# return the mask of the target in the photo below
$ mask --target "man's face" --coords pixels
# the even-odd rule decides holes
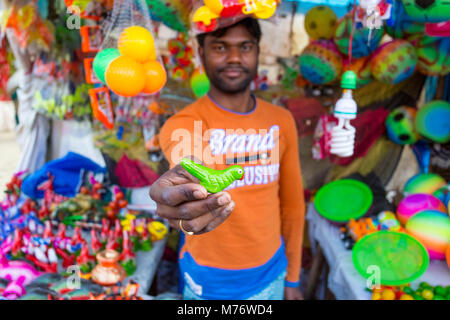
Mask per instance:
[[[227,30],[226,34],[219,38],[209,35],[205,37],[204,46],[199,48],[199,52],[202,58],[206,73],[213,86],[223,92],[229,94],[233,94],[245,91],[257,74],[258,58],[259,50],[257,41],[247,30],[244,26],[239,25]]]

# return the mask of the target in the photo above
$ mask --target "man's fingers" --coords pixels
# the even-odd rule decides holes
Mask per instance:
[[[176,206],[184,202],[198,200],[206,198],[208,193],[204,187],[198,184],[194,183],[185,183],[187,184],[174,185],[165,187],[161,187],[158,185],[154,185],[150,187],[150,196],[156,203],[168,206]]]
[[[183,228],[186,232],[193,232],[198,235],[214,230],[218,226],[225,221],[234,209],[235,205],[233,201],[232,201],[226,206],[218,208],[212,212],[209,212],[191,220],[185,220],[181,219]],[[169,219],[169,223],[173,228],[180,229],[179,222],[180,224],[180,219]]]
[[[216,228],[226,220],[233,211],[235,207],[235,204],[233,200],[230,204],[219,212],[214,219],[201,230],[195,234],[201,234],[209,232],[215,229]]]
[[[221,192],[219,193],[210,195],[204,200],[191,201],[183,203],[177,206],[165,205],[161,203],[158,203],[157,211],[156,212],[160,217],[168,219],[174,219],[191,220],[196,218],[207,213],[213,213],[218,209],[227,205],[231,202],[231,196],[226,192]]]

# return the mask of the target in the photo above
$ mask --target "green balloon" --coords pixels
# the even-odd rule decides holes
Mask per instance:
[[[104,84],[106,84],[106,81],[105,76],[106,70],[110,63],[115,59],[120,56],[119,50],[118,50],[114,48],[108,48],[101,51],[96,55],[94,60],[93,63],[93,69],[95,74],[100,81]]]

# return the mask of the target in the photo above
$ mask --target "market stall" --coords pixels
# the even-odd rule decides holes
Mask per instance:
[[[217,29],[223,19],[238,19],[250,15],[259,19],[263,31],[258,74],[251,84],[254,95],[290,110],[297,125],[303,181],[307,203],[305,251],[311,250],[313,257],[312,268],[305,263],[306,298],[313,299],[320,278],[327,278],[327,287],[337,299],[390,299],[404,297],[415,299],[450,299],[449,145],[450,141],[450,34],[448,5],[438,0],[425,9],[406,0],[384,1],[219,1],[217,6],[205,1],[137,0],[108,0],[4,1],[0,2],[0,99],[15,102],[17,117],[16,133],[23,153],[4,195],[0,197],[0,299],[156,299],[149,292],[163,258],[176,260],[178,243],[167,222],[156,215],[156,203],[148,196],[151,185],[170,167],[163,155],[158,135],[166,120],[209,91],[210,84],[197,52],[196,34]],[[375,265],[381,273],[374,277],[367,269]],[[184,163],[186,169],[210,171]],[[389,259],[379,253],[383,249],[390,252]],[[410,269],[400,270],[399,260]],[[242,171],[232,179],[243,179]]]

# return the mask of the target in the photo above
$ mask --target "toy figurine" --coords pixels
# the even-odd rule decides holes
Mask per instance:
[[[91,230],[91,248],[94,253],[96,253],[100,251],[103,247],[103,246],[99,239],[98,239],[96,230],[94,228],[92,229]]]
[[[35,279],[41,275],[41,272],[38,271],[29,264],[23,261],[8,261],[4,255],[0,255],[0,278],[6,279],[10,280],[3,292],[3,296],[9,299],[16,299],[25,294],[25,290],[24,287],[29,284]]]
[[[89,252],[88,245],[85,243],[83,243],[82,248],[80,254],[76,259],[77,264],[81,267],[80,268],[81,272],[86,273],[91,272],[95,264],[95,257],[90,255]]]
[[[114,230],[111,229],[109,232],[109,234],[108,241],[106,245],[106,249],[114,250],[118,250],[120,248],[120,244],[118,243],[118,239],[116,239],[115,235]]]
[[[135,255],[131,249],[132,244],[129,238],[128,232],[127,231],[123,231],[123,249],[120,258],[121,264],[125,271],[126,271],[127,277],[131,275],[136,271],[137,267],[135,257]]]
[[[96,283],[105,286],[113,285],[121,281],[125,278],[126,274],[122,267],[117,263],[120,257],[120,254],[114,250],[107,249],[101,252],[96,255],[98,262],[97,266],[93,269],[92,274],[92,280]]]
[[[237,165],[230,166],[226,169],[221,171],[208,168],[196,163],[189,159],[183,158],[181,162],[181,166],[187,171],[195,177],[200,180],[200,185],[204,186],[208,192],[212,193],[216,193],[221,191],[228,187],[232,183],[236,180],[242,180],[244,177],[244,171],[242,167]]]
[[[144,221],[144,225],[141,237],[142,237],[140,244],[140,249],[143,251],[150,251],[152,248],[152,244],[151,237],[149,234],[148,228],[145,222]]]

